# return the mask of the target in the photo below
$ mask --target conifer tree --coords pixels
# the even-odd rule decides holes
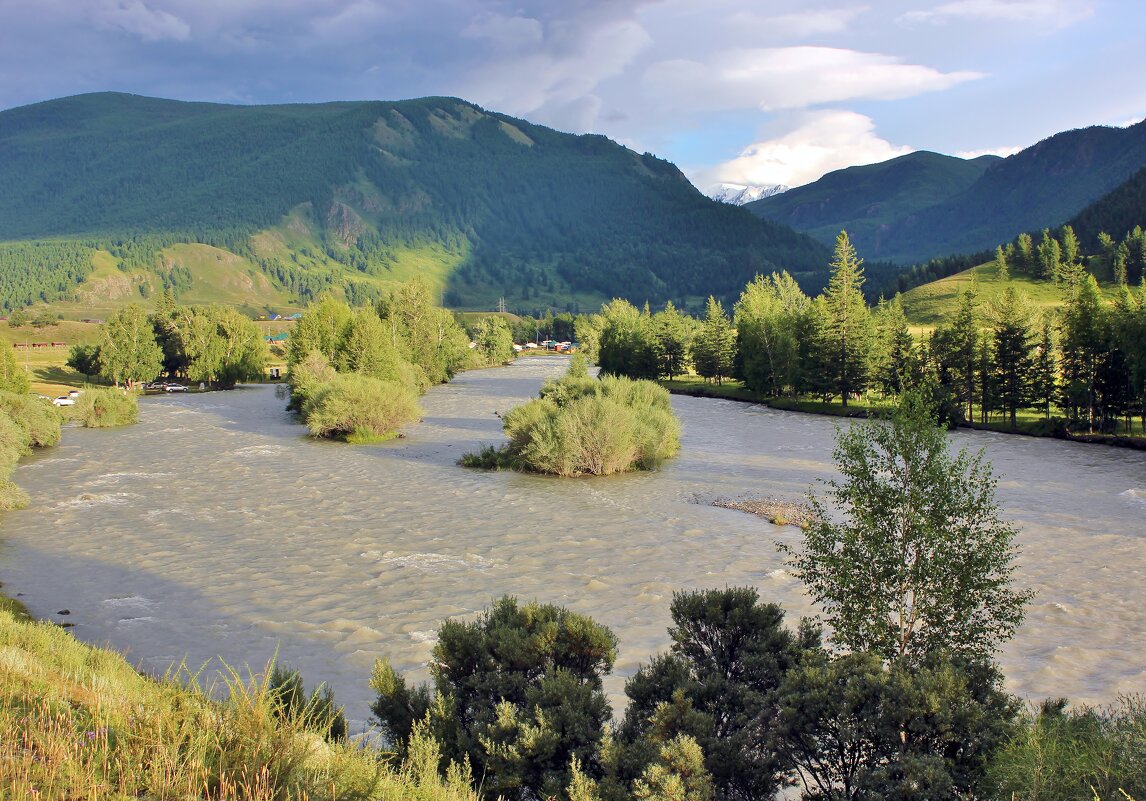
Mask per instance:
[[[861,262],[845,231],[841,231],[836,240],[834,261],[828,287],[824,294],[823,314],[819,320],[817,342],[832,392],[841,396],[843,405],[847,407],[850,394],[863,391],[867,386],[868,360],[871,343],[870,328],[870,314],[863,297],[861,288],[864,281]]]
[[[1011,428],[1017,427],[1017,410],[1028,406],[1034,399],[1036,361],[1034,344],[1033,314],[1029,301],[1013,286],[1008,286],[1001,300],[994,305],[994,322],[992,328],[994,355],[993,376],[999,405],[1008,415]]]
[[[1006,252],[1001,245],[996,248],[995,257],[995,261],[997,276],[1000,281],[1006,281],[1010,280],[1010,272]]]
[[[704,323],[693,344],[693,359],[697,374],[707,379],[711,379],[719,384],[726,378],[732,376],[735,352],[735,334],[721,302],[710,296],[707,303]]]

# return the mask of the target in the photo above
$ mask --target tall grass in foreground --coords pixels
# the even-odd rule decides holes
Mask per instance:
[[[288,799],[413,799],[417,801],[476,801],[467,771],[452,767],[444,780],[438,774],[439,751],[431,738],[419,737],[404,766],[395,766],[385,754],[350,743],[330,743],[306,726],[307,715],[283,717],[267,677],[243,677],[232,671],[226,678],[228,700],[217,701],[183,668],[161,681],[142,677],[118,654],[79,643],[62,629],[47,623],[25,622],[0,608],[0,797],[14,801],[133,799],[245,799],[249,801],[284,801]]]

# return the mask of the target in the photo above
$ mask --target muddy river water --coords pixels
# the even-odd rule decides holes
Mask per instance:
[[[398,668],[424,680],[436,629],[443,617],[474,614],[503,593],[565,605],[612,627],[621,641],[619,657],[607,687],[618,709],[625,677],[667,643],[668,606],[674,589],[750,585],[787,608],[790,620],[814,612],[774,545],[799,539],[799,531],[708,504],[717,497],[778,496],[797,499],[833,472],[831,453],[836,420],[725,401],[676,397],[673,402],[684,428],[682,454],[657,473],[578,481],[457,468],[459,455],[502,440],[498,412],[524,401],[566,365],[562,358],[542,358],[464,375],[424,397],[425,418],[398,441],[361,447],[309,440],[269,385],[222,393],[144,399],[140,425],[118,430],[68,429],[61,445],[22,463],[13,478],[32,495],[30,507],[0,520],[0,580],[38,615],[74,625],[76,637],[120,649],[145,670],[159,672],[184,659],[196,666],[217,658],[259,669],[272,654],[302,671],[308,683],[327,681],[358,731],[369,717],[368,674],[375,657],[387,653]],[[999,656],[1011,691],[1032,700],[1055,694],[1097,704],[1146,687],[1146,453],[986,433],[953,434],[956,447],[984,448],[999,477],[998,495],[1004,515],[1021,526],[1018,580],[1038,592],[1023,628]]]

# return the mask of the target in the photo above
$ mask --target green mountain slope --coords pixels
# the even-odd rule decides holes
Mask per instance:
[[[1070,223],[1082,241],[1092,248],[1096,246],[1099,232],[1106,232],[1119,240],[1137,226],[1146,227],[1146,167],[1137,172],[1128,180],[1072,218]]]
[[[861,253],[873,252],[881,230],[901,217],[940,202],[969,188],[997,158],[991,156],[968,160],[919,150],[878,164],[851,167],[826,174],[818,181],[746,205],[754,214],[805,232],[826,244],[832,243],[840,230],[846,229]]]
[[[648,154],[640,155],[600,136],[564,134],[450,99],[249,107],[170,101],[107,93],[73,97],[0,112],[0,241],[56,239],[103,249],[128,248],[123,267],[173,274],[161,251],[183,241],[225,248],[266,275],[276,288],[298,300],[328,288],[361,298],[415,272],[427,273],[452,306],[483,306],[503,296],[516,308],[592,304],[615,294],[638,302],[735,294],[755,273],[780,268],[799,273],[823,273],[830,253],[808,237],[701,196],[673,165]],[[0,251],[0,272],[8,271],[26,247]]]
[[[899,158],[852,176],[835,191],[845,193],[850,200],[832,220],[832,226],[857,232],[852,241],[867,259],[895,261],[902,264],[923,262],[933,257],[989,250],[1022,232],[1060,225],[1121,184],[1146,164],[1146,121],[1127,128],[1093,127],[1060,133],[1003,160],[986,163],[981,175],[968,185],[937,201],[922,192],[890,192],[901,203],[890,216],[881,210],[890,191],[884,181],[876,181],[874,187],[865,186],[864,180],[891,170]],[[812,234],[813,227],[828,222],[813,219],[809,225],[797,216],[774,215],[760,204],[777,199],[770,198],[753,205],[752,210]],[[818,186],[825,179],[803,188],[805,197],[814,199],[824,190]],[[877,208],[878,225],[872,226],[865,201]],[[932,182],[932,189],[942,190],[942,182]],[[835,173],[832,181],[841,182],[842,174]]]

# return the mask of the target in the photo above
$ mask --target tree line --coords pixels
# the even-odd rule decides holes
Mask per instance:
[[[393,436],[400,425],[418,419],[422,412],[415,399],[433,385],[446,382],[463,368],[505,363],[514,357],[512,334],[507,323],[497,315],[484,318],[472,328],[473,340],[452,313],[434,305],[429,285],[418,277],[401,285],[374,304],[355,308],[328,296],[309,306],[292,330],[287,349],[288,383],[291,389],[290,407],[300,413],[313,435],[362,442]]]
[[[1060,311],[1042,310],[1016,285],[1008,282],[1000,298],[982,301],[973,287],[964,292],[953,315],[929,334],[917,338],[910,330],[899,295],[872,308],[863,301],[863,265],[844,231],[838,237],[828,286],[820,296],[809,298],[787,272],[758,277],[745,287],[730,316],[716,298],[710,298],[703,320],[692,319],[669,304],[655,314],[619,300],[605,305],[599,314],[578,319],[577,334],[606,372],[646,378],[671,378],[690,369],[716,383],[733,376],[761,395],[776,397],[814,396],[826,401],[838,397],[845,406],[868,391],[891,397],[909,388],[927,387],[948,423],[983,422],[1002,418],[1014,429],[1020,412],[1035,411],[1049,427],[1084,427],[1088,432],[1131,430],[1134,417],[1146,428],[1146,284],[1141,280],[1146,259],[1146,235],[1136,228],[1119,242],[1100,236],[1104,250],[1085,265],[1074,232],[1066,225],[1057,236],[1048,231],[1038,243],[1025,234],[996,252],[996,268],[1002,276],[1023,272],[1062,286],[1067,300]],[[1094,271],[1106,269],[1118,285],[1114,302],[1104,302]]]
[[[187,306],[177,304],[170,290],[164,290],[153,313],[138,304],[130,304],[116,312],[100,325],[97,343],[89,345],[73,345],[67,365],[90,378],[96,375],[114,384],[134,388],[164,375],[223,389],[233,388],[240,381],[260,379],[264,373],[269,354],[263,335],[254,322],[233,308],[219,305]]]

